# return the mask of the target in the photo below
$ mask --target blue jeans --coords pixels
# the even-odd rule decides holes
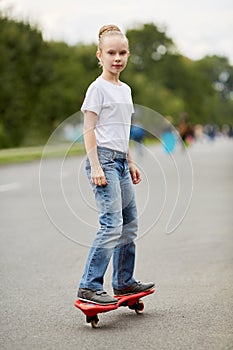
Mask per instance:
[[[135,243],[136,233],[138,228],[137,211],[134,191],[127,160],[125,154],[105,148],[98,147],[98,157],[106,178],[108,184],[104,187],[100,187],[93,184],[92,185],[98,211],[100,227],[89,253],[83,275],[80,284],[80,288],[85,288],[95,290],[103,290],[104,276],[112,256],[113,258],[113,264],[112,287],[118,289],[122,289],[132,284],[135,280],[133,276],[135,261]],[[87,158],[86,169],[89,180],[91,182],[91,170],[89,161]]]

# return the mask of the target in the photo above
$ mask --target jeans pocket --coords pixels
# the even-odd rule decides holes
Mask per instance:
[[[108,151],[100,151],[102,152],[98,152],[98,158],[102,168],[104,170],[108,169],[116,167],[115,166],[115,162],[113,158],[113,153]]]

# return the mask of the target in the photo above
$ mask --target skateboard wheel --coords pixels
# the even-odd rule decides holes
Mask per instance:
[[[92,328],[97,328],[97,323],[98,325],[99,319],[97,315],[95,316],[91,316],[93,317],[87,316],[86,318],[86,322],[91,324]]]
[[[134,304],[128,307],[131,308],[129,309],[136,310],[134,311],[138,314],[143,313],[144,309],[144,303],[141,301],[139,301]]]
[[[92,328],[97,328],[97,323],[99,322],[94,319],[93,320],[92,318],[91,323]]]

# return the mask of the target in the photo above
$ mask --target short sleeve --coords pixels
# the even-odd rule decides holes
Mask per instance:
[[[103,97],[101,92],[99,88],[93,84],[91,84],[87,90],[85,98],[83,103],[81,107],[81,111],[84,112],[88,110],[89,111],[91,111],[99,115],[100,112],[103,104]]]

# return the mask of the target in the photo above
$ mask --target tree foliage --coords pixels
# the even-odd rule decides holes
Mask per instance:
[[[38,144],[44,142],[59,123],[80,109],[87,87],[101,72],[95,56],[96,44],[88,45],[80,44],[70,46],[63,42],[45,42],[39,30],[26,23],[10,19],[1,14],[0,19],[1,32],[0,45],[0,148],[31,144]],[[122,79],[132,86],[134,102],[153,109],[164,115],[171,115],[177,123],[180,115],[183,111],[188,113],[193,123],[231,123],[233,114],[233,68],[225,57],[212,56],[204,58],[198,61],[193,61],[179,53],[174,42],[152,22],[127,30],[127,37],[129,38],[131,55],[127,68],[122,74]]]

